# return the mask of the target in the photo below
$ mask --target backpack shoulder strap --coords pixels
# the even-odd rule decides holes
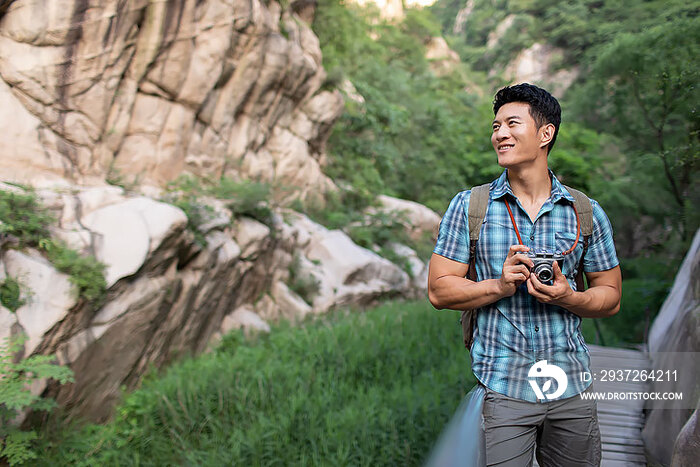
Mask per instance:
[[[470,280],[477,282],[476,265],[475,267],[476,246],[479,239],[481,227],[487,212],[490,189],[490,183],[474,187],[471,191],[468,209],[468,224],[470,241],[469,252],[469,268],[466,277]],[[462,327],[464,344],[467,349],[470,349],[473,342],[474,332],[476,325],[476,314],[475,310],[464,310],[461,314],[460,322]]]
[[[490,184],[484,184],[471,189],[468,211],[468,218],[470,241],[478,241],[480,233],[481,226],[485,217],[488,205],[490,186]]]
[[[468,224],[470,240],[470,266],[467,277],[471,280],[476,281],[475,259],[476,249],[476,245],[479,239],[481,227],[485,218],[488,206],[490,187],[490,183],[473,187],[471,191],[468,209]]]
[[[592,236],[593,226],[593,220],[592,205],[587,195],[580,191],[569,187],[565,185],[564,188],[575,198],[575,205],[580,217],[582,234],[584,238]]]
[[[575,199],[574,204],[578,213],[581,224],[581,233],[583,237],[583,251],[578,265],[575,279],[578,291],[583,291],[585,287],[583,279],[583,260],[588,248],[589,242],[593,229],[593,209],[589,197],[582,192],[565,185],[563,186]]]

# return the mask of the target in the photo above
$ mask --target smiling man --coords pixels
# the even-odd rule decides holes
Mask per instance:
[[[487,465],[530,466],[534,450],[541,467],[600,466],[601,448],[595,401],[582,399],[579,394],[590,389],[590,383],[580,376],[589,369],[589,355],[580,327],[582,317],[607,317],[618,312],[621,295],[621,277],[609,220],[598,204],[560,183],[548,167],[548,155],[555,142],[561,119],[561,109],[556,99],[543,89],[529,84],[522,84],[501,89],[495,96],[492,144],[504,172],[483,191],[486,210],[481,221],[478,241],[470,245],[469,203],[475,189],[461,192],[454,197],[441,221],[438,241],[431,258],[428,288],[430,302],[438,309],[477,310],[471,346],[472,370],[485,389],[483,411]],[[559,259],[550,262],[552,278],[550,282],[531,270],[539,257],[532,256],[535,251]],[[575,277],[582,267],[589,289],[583,290]],[[590,220],[592,227],[587,235],[582,226]],[[587,214],[578,197],[590,205]]]

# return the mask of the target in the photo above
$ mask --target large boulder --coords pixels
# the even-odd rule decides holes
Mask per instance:
[[[380,206],[379,210],[383,212],[393,214],[398,216],[406,231],[413,240],[421,240],[422,237],[428,236],[433,242],[437,240],[438,230],[441,218],[435,211],[417,202],[406,200],[385,195],[380,195],[378,199]]]
[[[0,306],[0,346],[3,346],[7,344],[8,339],[11,339],[13,336],[12,329],[16,326],[17,322],[16,315],[8,309],[1,305]]]
[[[408,293],[410,289],[409,276],[401,268],[371,251],[356,245],[347,234],[339,230],[330,230],[312,221],[302,214],[286,211],[284,215],[286,227],[281,230],[284,236],[298,239],[300,259],[299,272],[315,279],[318,284],[318,292],[311,302],[314,312],[322,312],[339,305],[365,304],[382,297]]]
[[[148,255],[152,253],[162,244],[164,239],[183,230],[187,222],[187,217],[179,208],[144,197],[132,198],[92,211],[81,219],[80,225],[90,233],[91,238],[95,239],[93,250],[97,259],[108,265],[106,275],[107,286],[111,286],[119,279],[134,274],[144,263]]]
[[[39,346],[45,333],[58,321],[62,320],[77,301],[77,293],[67,274],[59,272],[36,250],[30,250],[25,253],[9,249],[5,254],[3,260],[6,272],[8,276],[16,279],[21,285],[21,296],[25,304],[19,307],[15,312],[17,322],[28,338],[24,345],[24,354],[29,355]]]

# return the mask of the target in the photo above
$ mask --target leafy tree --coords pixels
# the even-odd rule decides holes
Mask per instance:
[[[620,34],[612,43],[602,49],[593,63],[578,101],[587,122],[592,127],[613,133],[623,141],[630,156],[644,161],[643,165],[633,161],[629,166],[634,172],[636,181],[643,176],[659,179],[657,174],[662,174],[664,186],[672,201],[675,223],[683,240],[698,226],[689,216],[698,195],[698,141],[700,122],[696,107],[700,97],[697,85],[700,78],[700,68],[696,59],[700,51],[700,19],[684,19],[667,24],[663,24],[641,32]]]

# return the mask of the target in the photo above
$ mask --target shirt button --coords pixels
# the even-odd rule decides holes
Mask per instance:
[[[530,241],[531,239],[533,242],[535,237],[533,233],[530,237]]]
[[[539,331],[539,327],[537,326],[535,326],[535,332],[538,332]]]

